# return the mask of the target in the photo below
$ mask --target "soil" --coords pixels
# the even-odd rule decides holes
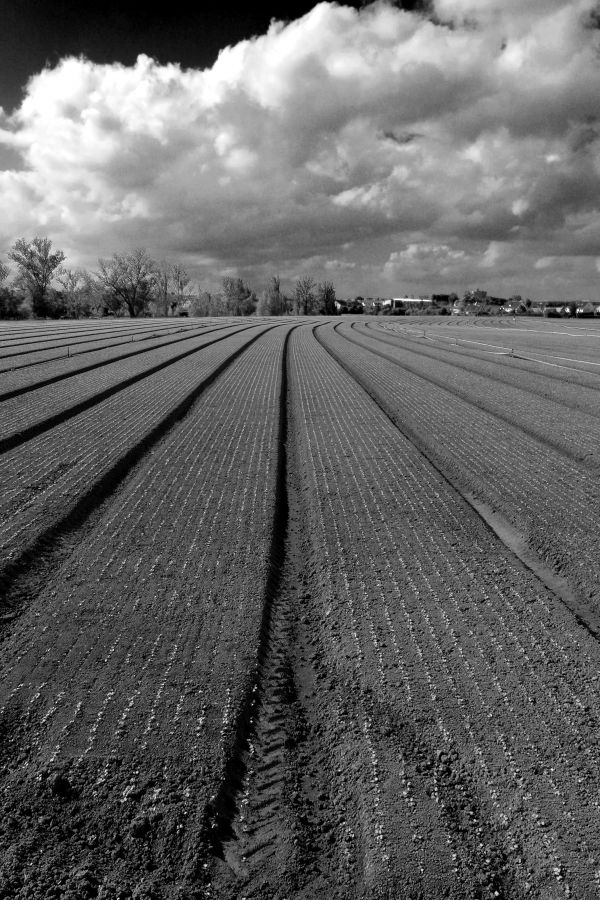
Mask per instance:
[[[585,604],[570,561],[553,566],[518,521],[455,475],[443,443],[455,433],[437,431],[437,451],[419,417],[402,421],[394,395],[369,380],[369,350],[357,348],[345,358],[330,324],[328,339],[316,340],[312,324],[285,323],[242,347],[109,485],[95,495],[90,483],[91,509],[36,545],[37,558],[22,562],[15,601],[3,617],[0,707],[0,900],[102,898],[136,900],[392,900],[510,900],[596,897],[600,880],[600,717],[600,648],[592,603]],[[444,393],[428,383],[432,418]],[[87,410],[102,416],[102,401]]]

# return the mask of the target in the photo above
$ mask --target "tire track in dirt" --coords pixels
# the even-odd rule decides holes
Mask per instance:
[[[117,460],[83,495],[79,496],[66,514],[53,522],[0,571],[0,609],[4,613],[0,618],[0,629],[4,622],[12,620],[18,612],[38,590],[69,553],[73,545],[77,543],[81,529],[85,527],[92,527],[94,515],[116,490],[133,468],[187,413],[197,399],[242,353],[265,333],[262,329],[228,356],[139,441]]]
[[[303,521],[302,507],[293,466],[288,464],[288,347],[291,328],[283,348],[277,489],[270,572],[263,613],[257,677],[243,712],[226,779],[204,828],[214,856],[209,897],[262,898],[280,896],[310,897],[321,896],[328,882],[339,885],[339,879],[329,871],[334,813],[328,801],[326,749],[315,740],[308,709],[319,678],[313,665],[315,640],[309,613],[312,591],[306,565],[309,548]]]
[[[280,896],[315,897],[341,883],[332,856],[339,837],[334,826],[336,815],[329,798],[329,775],[325,749],[317,736],[319,716],[309,710],[324,672],[318,673],[314,663],[319,658],[309,608],[313,591],[306,573],[306,550],[302,528],[295,514],[299,512],[298,497],[290,501],[292,511],[286,535],[285,557],[278,593],[273,599],[254,713],[249,722],[249,736],[241,761],[243,776],[237,790],[234,813],[218,851],[224,862],[215,878],[216,897],[256,898]]]
[[[287,473],[286,451],[287,433],[287,348],[289,337],[287,333],[282,352],[282,375],[279,410],[278,451],[274,516],[269,557],[269,570],[264,599],[258,651],[258,670],[242,704],[234,730],[234,739],[231,745],[222,785],[208,810],[204,827],[204,837],[217,857],[226,857],[228,853],[226,846],[234,834],[234,825],[248,770],[248,756],[252,742],[257,730],[256,724],[265,691],[265,684],[269,679],[269,671],[273,666],[273,611],[280,589],[285,550],[288,516],[286,477]]]
[[[35,839],[42,863],[15,896],[45,897],[57,883],[65,895],[77,896],[76,872],[86,864],[103,897],[198,898],[205,896],[185,865],[192,854],[200,855],[204,807],[218,789],[239,707],[254,676],[272,533],[278,449],[281,348],[289,325],[282,322],[244,352],[197,402],[187,415],[133,472],[101,511],[100,518],[4,643],[3,670],[11,742],[2,764],[2,809],[18,810],[31,801],[35,807],[34,824],[43,812],[57,818],[40,826]],[[11,875],[19,876],[28,863],[19,848],[28,841],[20,827],[6,836],[11,845],[0,853]],[[61,800],[38,783],[39,772],[61,770],[79,794]],[[78,819],[79,835],[64,843],[58,831]],[[89,833],[97,835],[92,854],[84,842]]]

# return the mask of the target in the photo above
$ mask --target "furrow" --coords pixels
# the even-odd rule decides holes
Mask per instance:
[[[2,605],[7,619],[11,621],[15,613],[24,607],[79,539],[81,529],[98,508],[106,501],[131,470],[188,411],[197,399],[264,331],[260,330],[225,357],[148,430],[100,469],[90,485],[71,501],[68,497],[50,513],[52,521],[47,525],[47,512],[44,517],[46,521],[37,532],[0,570],[0,585],[2,589]]]
[[[160,339],[161,334],[173,332],[162,329],[145,334],[146,329],[139,328],[124,338],[115,331],[112,338],[103,341],[83,342],[74,346],[69,344],[54,349],[31,351],[24,357],[22,363],[18,358],[13,358],[9,365],[0,368],[0,375],[6,375],[11,380],[16,377],[25,377],[38,372],[38,367],[46,365],[58,365],[63,364],[70,365],[80,357],[86,357],[90,354],[113,351],[152,339]],[[187,326],[187,331],[196,326]],[[2,358],[0,358],[0,366],[2,366]],[[59,354],[56,350],[63,350]]]
[[[60,359],[47,364],[52,371],[48,374],[42,374],[38,378],[26,380],[21,378],[21,383],[0,393],[0,402],[4,402],[42,388],[48,387],[66,379],[80,376],[96,369],[140,355],[162,347],[175,345],[183,341],[189,340],[192,329],[186,329],[186,334],[166,340],[155,338],[155,342],[149,345],[145,342],[153,340],[150,336],[137,339],[136,344],[145,344],[137,349],[111,355],[112,348],[90,351],[101,356],[94,361],[81,366],[74,357]],[[200,326],[193,332],[199,334],[206,334],[210,330],[204,326]],[[211,333],[220,329],[218,327],[210,329]],[[11,382],[16,383],[17,379],[14,375]],[[4,379],[4,383],[8,383],[9,379]],[[57,371],[62,366],[63,371]],[[177,334],[182,330],[178,329]]]
[[[2,859],[11,878],[34,896],[45,896],[59,882],[64,893],[81,896],[80,870],[85,863],[95,884],[134,896],[147,889],[168,896],[202,896],[212,846],[203,826],[227,773],[238,724],[259,663],[257,656],[270,567],[279,430],[279,387],[282,346],[288,326],[284,324],[263,331],[196,400],[192,408],[130,472],[64,562],[13,627],[3,647],[0,670],[4,690],[0,706],[0,735],[3,743],[0,767],[0,820],[19,823],[5,835]],[[26,846],[31,835],[41,853],[35,871],[28,868]],[[30,829],[23,826],[30,809],[34,811]]]
[[[282,349],[274,513],[272,529],[268,576],[263,604],[260,638],[257,652],[258,666],[253,682],[250,686],[234,729],[234,737],[221,786],[208,812],[204,829],[216,855],[226,857],[231,851],[226,846],[233,833],[234,822],[247,775],[250,744],[256,736],[259,727],[264,731],[274,727],[275,741],[281,732],[276,722],[268,717],[264,722],[260,720],[261,710],[271,703],[280,684],[275,669],[275,658],[280,648],[276,646],[275,633],[282,627],[279,621],[274,622],[274,616],[279,614],[279,597],[284,566],[288,523],[287,466],[287,347],[290,333],[288,332]],[[269,739],[265,752],[273,745]]]
[[[155,325],[145,326],[130,326],[126,329],[116,331],[112,328],[99,332],[93,337],[83,336],[79,333],[75,332],[69,342],[69,334],[62,335],[58,338],[54,339],[47,336],[17,341],[19,348],[25,348],[13,351],[10,346],[0,347],[0,361],[18,356],[25,356],[29,354],[39,352],[40,349],[49,351],[69,346],[74,346],[102,342],[117,334],[121,337],[133,340],[136,335],[146,331],[156,334],[158,330]],[[38,348],[31,345],[44,344],[47,346]]]
[[[526,389],[507,385],[468,370],[462,378],[456,366],[433,358],[435,369],[427,364],[428,357],[412,350],[402,352],[402,356],[380,349],[374,339],[359,336],[345,328],[336,327],[336,331],[345,339],[457,398],[479,410],[483,410],[513,428],[517,428],[530,437],[573,461],[595,470],[599,468],[600,424],[598,411],[590,412],[566,407],[556,401],[534,395]],[[557,430],[556,423],[560,420],[563,425],[561,430]]]
[[[499,422],[495,416],[408,372],[399,380],[396,365],[340,337],[326,327],[318,328],[317,337],[352,376],[357,379],[397,426],[464,496],[484,514],[495,530],[515,546],[520,542],[529,566],[540,573],[576,614],[596,633],[600,633],[599,577],[594,498],[600,499],[600,488],[594,473],[524,432],[519,426]]]
[[[598,374],[588,370],[570,370],[566,381],[565,374],[547,367],[540,361],[522,358],[526,353],[509,346],[505,351],[501,346],[488,352],[461,345],[461,338],[441,337],[425,328],[419,333],[384,327],[377,322],[352,323],[358,333],[368,334],[375,339],[390,346],[410,348],[415,352],[434,359],[442,358],[452,365],[465,371],[493,373],[493,378],[544,397],[556,398],[557,392],[563,404],[575,409],[582,409],[592,415],[597,414],[597,402],[595,396],[600,388]]]
[[[290,434],[291,398],[287,374],[282,377],[281,431],[277,509],[280,516],[275,528],[276,542],[272,555],[275,581],[267,597],[259,654],[259,668],[246,723],[246,734],[227,787],[229,797],[220,796],[220,811],[214,811],[207,830],[213,837],[213,861],[209,887],[217,897],[254,898],[269,896],[319,896],[347,881],[332,855],[335,843],[335,815],[328,792],[326,759],[330,748],[319,739],[326,699],[322,698],[317,716],[312,710],[319,677],[313,663],[316,622],[309,608],[316,589],[305,566],[311,554],[297,472],[297,434]],[[283,372],[290,369],[286,351]]]
[[[126,377],[120,366],[105,373],[105,380],[116,382],[98,391],[96,379],[89,379],[85,384],[79,381],[73,385],[76,396],[88,393],[89,395],[52,415],[47,416],[47,409],[54,404],[51,396],[45,402],[45,395],[35,395],[33,407],[29,406],[20,417],[21,421],[15,426],[14,421],[15,415],[19,415],[21,409],[16,409],[12,415],[10,408],[0,408],[0,425],[4,423],[8,434],[0,439],[0,454],[8,452],[58,426],[134,385],[204,349],[227,338],[233,332],[229,331],[225,334],[214,338],[203,335],[194,340],[194,345],[183,351],[172,355],[168,347],[166,354],[159,351],[157,355],[167,357],[152,365],[146,367],[145,360],[141,361],[142,370]],[[242,331],[251,326],[246,326],[238,330]],[[10,432],[11,423],[14,430]],[[25,424],[33,420],[32,424]]]
[[[314,519],[309,533],[324,550],[329,578],[322,581],[322,628],[327,678],[346,703],[345,729],[329,740],[335,760],[349,753],[332,782],[341,794],[354,837],[353,873],[357,896],[466,897],[547,897],[584,896],[594,877],[594,858],[584,854],[595,843],[600,807],[595,800],[597,735],[593,708],[600,681],[591,677],[600,648],[565,609],[504,547],[460,496],[374,402],[357,380],[316,342],[312,348],[305,337],[296,357],[305,422],[308,498]]]

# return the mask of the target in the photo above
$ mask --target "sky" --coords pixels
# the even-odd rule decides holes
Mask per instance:
[[[90,12],[83,3],[0,0],[0,261],[18,237],[47,236],[67,254],[67,265],[95,269],[98,259],[142,245],[156,258],[182,262],[201,289],[215,290],[224,276],[239,276],[259,292],[276,273],[290,290],[299,276],[332,281],[339,296],[400,296],[481,288],[498,297],[516,293],[536,299],[600,299],[600,3],[595,0],[444,0],[344,5],[329,2],[256,8],[241,17],[223,2],[209,12],[171,4],[167,12],[137,11],[125,0]]]

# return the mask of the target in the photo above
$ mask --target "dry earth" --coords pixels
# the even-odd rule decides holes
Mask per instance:
[[[600,545],[597,465],[599,328],[551,322],[491,325],[344,318],[340,320],[232,320],[89,323],[9,323],[0,330],[0,422],[2,426],[0,733],[0,898],[107,898],[305,900],[593,898],[600,894]]]

